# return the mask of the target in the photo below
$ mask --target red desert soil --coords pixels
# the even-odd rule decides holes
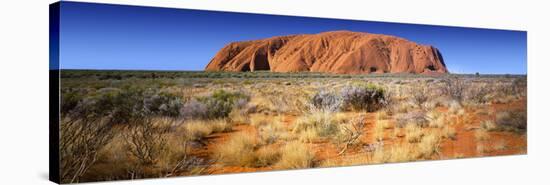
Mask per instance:
[[[455,139],[444,139],[441,145],[441,152],[439,158],[434,159],[444,159],[468,157],[521,154],[525,154],[527,149],[527,140],[526,136],[511,132],[489,132],[490,138],[486,141],[481,141],[485,149],[482,154],[478,150],[478,142],[475,136],[475,130],[479,128],[479,122],[483,120],[494,119],[494,114],[488,115],[480,115],[475,112],[487,107],[482,107],[476,110],[467,109],[466,114],[467,120],[465,119],[454,125],[457,134]],[[343,155],[338,155],[341,149],[340,147],[328,141],[311,142],[309,144],[315,152],[317,161],[328,160],[341,161],[362,153],[362,149],[357,147],[348,149]],[[213,134],[207,141],[207,146],[201,149],[193,151],[193,155],[207,159],[211,159],[213,150],[219,145],[224,143],[233,134],[240,132],[246,132],[250,134],[257,134],[255,127],[248,125],[241,124],[233,127],[233,131],[229,132]],[[209,166],[205,172],[212,174],[219,174],[245,172],[252,172],[273,170],[273,167],[253,168],[247,167],[216,165]],[[363,143],[376,143],[373,134],[374,127],[376,120],[376,113],[366,113],[364,133],[360,139]],[[497,104],[487,105],[490,109],[489,112],[494,111],[521,109],[525,109],[525,100],[516,101],[508,104]],[[383,141],[385,146],[390,146],[397,142],[405,142],[404,138],[394,139],[390,139],[394,129],[386,129],[385,137]],[[283,124],[289,128],[291,128],[296,116],[284,116],[283,120]],[[446,112],[446,109],[440,108],[437,111]],[[499,144],[505,146],[495,148]],[[351,114],[359,114],[357,113],[348,113]]]
[[[208,137],[207,143],[206,147],[202,147],[201,149],[197,150],[193,150],[192,155],[206,159],[213,160],[217,159],[212,159],[212,155],[214,150],[220,145],[225,143],[233,134],[241,132],[246,132],[247,134],[256,135],[256,131],[255,127],[248,125],[240,124],[242,125],[237,125],[233,127],[232,131],[228,132],[214,134]],[[205,171],[205,173],[212,174],[224,174],[228,173],[249,172],[253,172],[271,170],[271,168],[255,168],[236,166],[226,166],[218,165],[214,164],[209,166]]]
[[[439,74],[448,72],[441,54],[438,49],[432,46],[418,44],[405,39],[393,36],[360,32],[342,31],[333,31],[316,34],[308,34],[281,36],[251,41],[233,42],[225,46],[217,53],[206,67],[205,71],[247,71],[268,70],[274,72],[299,72],[303,71],[332,73],[339,74],[397,73]]]
[[[475,110],[467,110],[466,114],[470,116],[468,122],[463,122],[456,125],[455,128],[457,132],[457,140],[446,140],[442,145],[442,156],[449,158],[455,158],[457,154],[463,157],[476,157],[502,155],[526,154],[527,150],[527,140],[526,135],[523,135],[516,133],[504,131],[494,131],[488,132],[489,136],[487,141],[476,141],[475,132],[480,126],[480,122],[486,120],[495,120],[495,114],[487,115],[476,115]],[[526,100],[520,100],[506,104],[490,104],[488,112],[495,112],[509,110],[526,110]],[[478,145],[482,145],[485,151],[478,151]],[[502,144],[506,147],[501,148],[495,147]]]

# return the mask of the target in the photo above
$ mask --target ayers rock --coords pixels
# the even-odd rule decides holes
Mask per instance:
[[[205,71],[231,71],[240,72],[245,71],[268,70],[274,72],[300,72],[304,71],[340,74],[396,73],[439,74],[448,72],[440,52],[432,46],[418,44],[399,37],[359,32],[341,31],[335,31],[316,34],[309,34],[281,36],[252,41],[234,42],[225,46],[217,53],[206,67]]]

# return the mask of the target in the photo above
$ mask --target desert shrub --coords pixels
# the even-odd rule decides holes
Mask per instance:
[[[429,99],[430,94],[429,93],[428,88],[424,85],[420,85],[413,88],[411,93],[412,93],[411,99],[412,101],[416,106],[421,108],[425,106],[424,105]]]
[[[60,154],[61,160],[62,178],[64,182],[78,182],[84,173],[94,164],[97,159],[97,152],[112,139],[113,135],[112,130],[114,124],[134,123],[135,124],[140,123],[149,112],[144,111],[143,98],[143,91],[139,89],[102,88],[92,94],[90,94],[78,101],[77,105],[64,116],[60,125],[60,130],[61,134],[60,141]]]
[[[341,93],[343,104],[343,108],[347,109],[356,110],[365,110],[371,112],[375,111],[383,106],[385,102],[384,90],[380,87],[373,84],[368,84],[366,85],[357,85],[347,86],[342,89]]]
[[[223,90],[218,90],[208,96],[195,98],[190,100],[183,104],[179,110],[179,113],[181,117],[188,120],[195,119],[213,119],[224,118],[228,117],[231,112],[235,109],[244,109],[248,103],[250,97],[240,92],[230,92]]]
[[[140,95],[139,97],[140,92],[134,91],[125,91],[113,88],[104,88],[99,90],[93,95],[88,96],[80,101],[76,107],[70,112],[68,116],[78,118],[92,119],[97,118],[107,118],[109,123],[128,123],[134,117],[139,116],[142,108]]]
[[[122,133],[115,138],[102,149],[100,161],[85,175],[85,179],[102,180],[131,179],[139,178],[166,177],[185,174],[190,175],[196,174],[208,167],[205,160],[189,155],[188,147],[188,142],[185,138],[185,133],[179,132],[164,132],[162,128],[154,128],[158,125],[162,125],[165,123],[156,123],[159,121],[163,122],[167,120],[159,120],[153,119],[151,124],[155,131],[151,132],[146,130],[142,136],[139,132],[133,132],[137,130],[142,130],[142,128],[130,128],[126,130],[121,130]],[[146,136],[151,134],[162,138],[159,140],[148,141]],[[145,162],[142,157],[149,156],[149,151],[154,156],[150,162]]]
[[[97,79],[102,80],[121,80],[122,78],[123,77],[119,74],[104,74],[106,75],[102,75]]]
[[[471,102],[479,104],[483,104],[487,102],[488,102],[488,95],[490,91],[490,89],[485,84],[483,85],[475,86],[471,85],[466,92],[466,99]]]
[[[248,107],[249,98],[247,95],[246,97],[242,97],[238,99],[234,102],[234,105],[233,105],[235,109],[247,109],[251,107],[249,105]]]
[[[80,101],[84,98],[84,94],[83,93],[73,89],[70,89],[66,90],[61,93],[61,97],[60,110],[61,114],[66,114],[68,113],[76,107]]]
[[[271,111],[275,112],[279,114],[285,113],[296,114],[304,113],[309,108],[310,97],[305,93],[299,89],[292,89],[286,88],[284,89],[271,89],[267,92],[263,92],[263,96],[266,97],[267,101],[271,106]],[[281,94],[286,94],[286,96],[281,96]]]
[[[338,144],[343,145],[342,149],[340,150],[339,155],[340,155],[346,152],[350,147],[359,145],[361,143],[360,138],[364,134],[365,122],[365,115],[360,115],[348,121],[345,121],[345,123],[340,125],[339,127],[340,131],[336,136],[334,136],[338,142]]]
[[[232,109],[232,103],[227,101],[220,101],[216,99],[209,99],[205,101],[204,102],[208,110],[207,113],[207,118],[220,118],[227,117],[231,111]]]
[[[207,112],[206,113],[206,118],[223,118],[228,116],[232,109],[236,106],[244,106],[249,99],[249,96],[243,93],[239,92],[230,92],[223,90],[217,90],[209,96],[205,97],[198,98],[198,101],[202,102],[206,107]]]
[[[62,174],[62,178],[64,182],[78,182],[84,173],[95,163],[97,156],[97,151],[100,149],[112,139],[113,133],[112,129],[114,124],[133,124],[129,127],[138,127],[142,121],[152,112],[146,111],[142,100],[144,96],[142,89],[133,89],[103,88],[92,93],[88,94],[77,103],[67,114],[63,115],[62,122],[60,126],[61,137],[60,142],[60,151]]]
[[[163,134],[162,130],[157,126],[151,123],[150,119],[144,118],[145,119],[139,120],[127,129],[127,131],[123,133],[126,139],[127,149],[131,154],[134,157],[138,160],[140,165],[146,166],[147,165],[151,165],[156,163],[159,157],[166,149],[166,139]]]
[[[422,111],[413,111],[411,112],[399,114],[396,115],[397,126],[401,128],[404,127],[409,124],[413,124],[420,127],[424,127],[428,126],[429,122],[429,121],[426,116],[426,113]]]
[[[517,78],[512,81],[512,88],[513,94],[519,95],[521,96],[525,96],[527,92],[527,79],[525,78]]]
[[[339,110],[340,110],[342,103],[342,99],[338,96],[335,94],[331,93],[327,91],[321,90],[314,95],[311,100],[312,104],[318,109],[321,109],[327,111],[335,112]]]
[[[279,161],[275,165],[276,168],[281,169],[296,169],[313,167],[315,158],[314,152],[306,145],[298,141],[292,141],[283,146],[281,153],[281,157]]]
[[[149,112],[147,113],[153,114],[174,117],[178,117],[180,112],[179,111],[183,105],[181,99],[174,95],[168,93],[160,92],[152,92],[148,91],[150,92],[145,93],[143,101],[144,111]]]
[[[397,94],[395,91],[387,90],[385,90],[383,96],[382,107],[384,108],[386,113],[389,115],[391,115],[395,113],[394,108],[398,102],[397,98]]]
[[[80,182],[85,182],[91,180],[103,180],[112,179],[110,180],[128,178],[128,170],[134,168],[136,165],[135,159],[131,159],[131,157],[129,153],[126,148],[125,138],[120,134],[113,137],[103,148],[98,151],[98,157],[97,161],[86,173],[81,179]]]
[[[496,128],[499,130],[510,131],[521,132],[525,132],[527,128],[527,116],[525,111],[503,111],[505,112],[500,112],[496,114]]]
[[[181,117],[187,120],[198,119],[205,119],[208,115],[208,109],[206,105],[202,102],[196,100],[196,99],[192,99],[183,104],[181,110],[180,108],[180,113]]]
[[[141,89],[137,88],[117,89],[119,88],[102,88],[96,92],[87,96],[79,101],[77,105],[66,115],[70,117],[90,119],[95,118],[107,118],[107,121],[111,123],[123,124],[130,123],[132,119],[149,115],[161,115],[177,117],[179,114],[179,107],[181,106],[181,102],[179,98],[173,95],[166,93],[161,93],[151,90],[145,91]]]
[[[99,150],[113,138],[114,134],[112,130],[112,125],[107,120],[98,118],[72,119],[66,118],[61,120],[60,127],[60,177],[62,182],[67,183],[73,183],[80,182],[80,179],[97,160]]]
[[[397,103],[392,105],[393,106],[388,107],[389,112],[393,113],[391,114],[402,113],[407,113],[416,107],[414,107],[414,104],[407,102],[401,102]]]
[[[442,93],[447,95],[452,99],[459,102],[462,102],[464,98],[464,94],[466,89],[466,86],[465,81],[457,77],[451,77],[442,81],[443,83]]]

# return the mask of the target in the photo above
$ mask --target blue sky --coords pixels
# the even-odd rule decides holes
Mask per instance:
[[[516,31],[436,26],[409,24],[297,17],[191,10],[99,4],[68,2],[62,2],[60,17],[60,68],[65,69],[139,69],[162,70],[202,70],[220,48],[231,42],[257,39],[290,34],[313,34],[326,31],[345,30],[384,34],[398,36],[422,44],[433,45],[441,51],[448,69],[454,73],[513,74],[527,74],[527,33],[523,31]]]

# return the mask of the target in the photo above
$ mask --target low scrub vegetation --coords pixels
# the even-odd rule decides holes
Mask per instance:
[[[288,169],[441,159],[507,154],[525,153],[527,125],[526,98],[526,79],[521,76],[488,76],[446,75],[442,76],[372,75],[334,75],[318,73],[280,73],[258,72],[233,73],[173,72],[71,71],[62,75],[60,138],[60,161],[62,182],[67,183],[108,180],[179,176],[279,169]]]
[[[521,132],[521,131],[525,131],[527,128],[527,117],[526,112],[520,111],[506,111],[504,112],[500,112],[496,114],[496,122],[497,128],[500,128],[504,130],[509,130]]]
[[[225,143],[217,148],[215,152],[219,157],[221,162],[227,165],[231,165],[244,166],[252,167],[256,165],[256,161],[258,160],[256,153],[255,155],[255,150],[258,145],[258,141],[256,137],[250,134],[240,133],[234,135]]]
[[[310,147],[300,142],[296,141],[293,141],[288,143],[282,148],[281,153],[281,159],[274,165],[279,169],[292,169],[309,168],[314,166],[315,162],[315,156],[314,152],[310,148]]]
[[[380,87],[373,84],[358,84],[360,85],[348,86],[344,87],[341,92],[342,96],[343,105],[344,109],[355,110],[364,110],[372,112],[381,108],[385,103],[384,89]]]

